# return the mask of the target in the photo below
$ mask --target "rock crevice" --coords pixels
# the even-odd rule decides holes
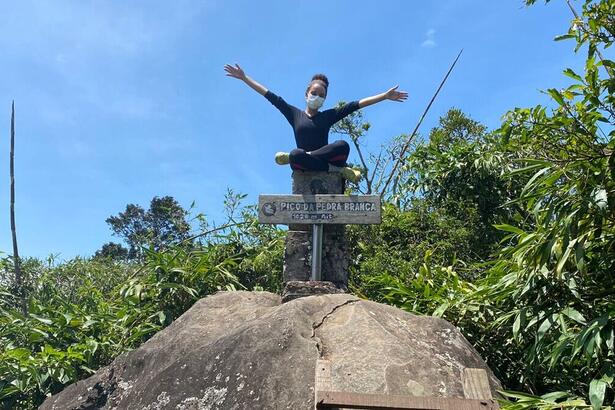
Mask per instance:
[[[316,347],[318,352],[319,358],[325,358],[323,349],[322,342],[317,336],[316,333],[318,328],[323,325],[325,321],[330,317],[339,309],[348,305],[355,303],[359,301],[359,299],[349,299],[335,306],[318,321],[318,323],[314,322],[312,326],[312,333],[311,337],[316,343]]]

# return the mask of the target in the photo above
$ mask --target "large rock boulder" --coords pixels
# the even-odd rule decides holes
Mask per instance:
[[[446,321],[434,317],[413,315],[389,306],[359,299],[347,294],[324,295],[301,298],[282,304],[279,296],[266,292],[222,292],[201,300],[177,320],[134,351],[123,355],[88,379],[75,383],[43,403],[42,409],[303,409],[314,409],[315,368],[318,359],[328,359],[331,369],[331,388],[336,391],[401,395],[450,397],[464,397],[462,375],[465,368],[482,368],[488,371],[492,391],[500,386],[480,357],[457,329]]]

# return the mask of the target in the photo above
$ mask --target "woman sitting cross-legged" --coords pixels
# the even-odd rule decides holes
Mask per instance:
[[[391,100],[401,102],[407,99],[407,92],[397,91],[398,85],[383,93],[348,103],[336,108],[319,111],[326,97],[329,84],[327,77],[322,74],[314,75],[305,92],[306,107],[303,111],[289,103],[246,75],[239,65],[224,65],[227,75],[241,80],[270,101],[285,117],[293,128],[297,147],[289,153],[283,152],[278,152],[275,157],[276,162],[281,165],[289,164],[293,170],[314,171],[338,171],[347,179],[355,183],[359,181],[361,177],[360,171],[347,167],[346,162],[350,149],[349,144],[342,140],[329,143],[328,138],[329,129],[338,121],[357,110],[384,100]]]

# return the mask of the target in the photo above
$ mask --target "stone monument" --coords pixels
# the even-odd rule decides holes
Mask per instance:
[[[339,173],[327,172],[310,172],[294,171],[292,175],[292,195],[260,195],[259,200],[259,223],[285,224],[289,226],[286,238],[283,273],[283,300],[287,301],[303,296],[328,293],[341,293],[346,291],[348,282],[348,248],[344,231],[344,224],[377,224],[381,222],[381,210],[380,197],[376,195],[344,195],[345,181]]]

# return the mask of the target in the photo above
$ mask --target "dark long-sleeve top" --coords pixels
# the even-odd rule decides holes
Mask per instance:
[[[310,117],[305,111],[301,110],[294,106],[288,103],[281,97],[268,90],[264,96],[283,114],[293,128],[295,138],[297,147],[308,151],[312,151],[320,148],[328,144],[328,135],[330,127],[343,118],[360,108],[358,100],[351,102],[339,107],[318,112],[314,116]]]

